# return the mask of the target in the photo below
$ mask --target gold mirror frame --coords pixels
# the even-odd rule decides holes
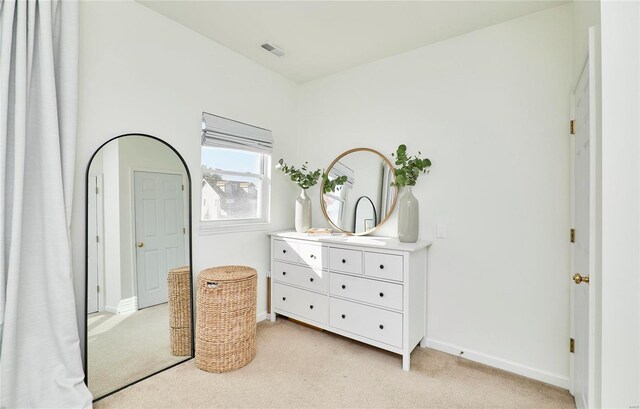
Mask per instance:
[[[393,212],[395,208],[399,193],[398,185],[396,184],[397,180],[395,169],[390,160],[380,152],[370,148],[360,147],[362,148],[355,148],[345,151],[332,161],[326,170],[327,176],[333,167],[333,166],[344,157],[352,153],[364,151],[365,152],[370,152],[377,155],[384,160],[391,170],[393,175],[394,181],[393,187],[394,187],[395,194],[389,210],[383,219],[373,228],[364,232],[358,233],[346,231],[335,225],[328,215],[324,199],[324,179],[322,182],[320,188],[320,202],[323,215],[332,227],[343,233],[348,235],[359,236],[367,235],[373,232],[385,223]]]

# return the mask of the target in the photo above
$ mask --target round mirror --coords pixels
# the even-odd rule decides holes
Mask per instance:
[[[398,189],[393,183],[395,179],[395,173],[391,162],[379,152],[368,148],[356,148],[343,153],[334,160],[327,169],[328,181],[323,181],[321,188],[322,196],[321,205],[324,216],[332,226],[344,233],[362,235],[370,233],[385,222],[393,210],[397,199]]]

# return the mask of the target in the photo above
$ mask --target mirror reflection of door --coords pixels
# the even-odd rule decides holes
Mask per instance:
[[[99,302],[99,293],[100,289],[99,285],[100,267],[101,260],[100,253],[100,229],[102,217],[101,211],[102,206],[98,184],[98,176],[90,174],[88,182],[88,197],[87,220],[88,224],[87,229],[88,233],[87,260],[88,269],[87,276],[87,313],[97,313],[100,307]]]
[[[167,302],[167,274],[169,270],[185,264],[184,221],[182,194],[182,175],[174,174],[143,172],[135,172],[135,224],[138,303],[138,308],[142,309]]]
[[[170,326],[170,316],[168,274],[171,269],[189,265],[190,250],[188,172],[179,156],[167,145],[157,139],[140,135],[127,135],[108,142],[94,155],[87,173],[87,343],[86,351],[87,384],[94,397],[99,398],[152,374],[191,358],[191,352],[178,351],[172,347],[171,335],[176,333]],[[191,309],[191,291],[186,291],[187,308]],[[187,268],[186,280],[191,283],[191,276]],[[187,335],[192,339],[191,330]]]

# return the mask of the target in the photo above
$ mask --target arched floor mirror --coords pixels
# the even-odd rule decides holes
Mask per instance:
[[[172,146],[158,138],[143,134],[126,134],[115,137],[99,147],[90,160],[86,175],[86,276],[85,380],[96,401],[130,385],[194,357],[192,281],[191,199],[190,174],[183,158]]]

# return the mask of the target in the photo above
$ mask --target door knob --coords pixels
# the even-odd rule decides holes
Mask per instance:
[[[578,273],[575,273],[572,278],[575,283],[578,284],[582,283],[583,282],[587,284],[589,283],[589,276],[582,276]]]
[[[142,248],[144,245],[144,243],[142,242],[138,242],[137,245],[138,248]]]

